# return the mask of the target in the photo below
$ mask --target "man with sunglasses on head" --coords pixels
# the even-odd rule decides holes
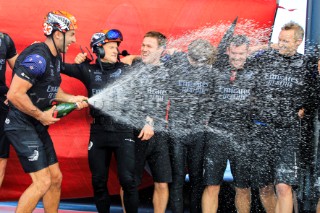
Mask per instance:
[[[50,136],[48,132],[48,126],[59,121],[61,119],[53,117],[55,106],[52,107],[53,102],[69,102],[76,103],[79,109],[89,106],[86,101],[87,97],[81,96],[76,96],[64,93],[60,86],[61,81],[60,70],[63,64],[60,53],[66,54],[69,46],[77,40],[75,36],[77,25],[75,17],[64,11],[52,11],[45,16],[43,28],[46,39],[44,42],[33,44],[25,49],[17,59],[14,68],[14,75],[7,96],[10,108],[9,112],[5,121],[5,131],[8,138],[17,152],[20,161],[25,172],[29,174],[32,180],[32,184],[24,191],[19,200],[16,212],[31,213],[36,207],[39,200],[43,200],[45,212],[58,212],[61,190],[62,175],[60,170],[56,153]]]
[[[4,128],[4,124],[8,111],[8,105],[6,95],[8,88],[6,85],[6,80],[5,76],[6,68],[6,61],[12,70],[16,59],[18,55],[13,41],[9,35],[5,33],[0,32],[0,109],[1,107],[0,114],[0,188],[3,181],[8,158],[9,156],[9,148],[10,144],[9,140],[5,136]]]
[[[89,167],[92,174],[92,183],[94,194],[94,200],[99,213],[105,213],[110,212],[110,197],[107,186],[110,164],[113,152],[116,159],[119,182],[124,192],[124,204],[126,213],[138,213],[138,192],[137,185],[135,181],[135,139],[133,133],[133,127],[126,124],[115,119],[112,115],[119,108],[113,108],[111,103],[107,113],[95,106],[90,107],[90,113],[93,118],[93,122],[90,128],[90,138],[88,148]],[[123,39],[121,32],[115,29],[105,30],[93,34],[90,45],[97,58],[96,63],[92,64],[86,62],[82,63],[86,58],[87,53],[79,53],[75,60],[76,64],[66,64],[63,74],[79,79],[85,86],[88,92],[89,98],[101,92],[107,86],[113,83],[117,84],[116,80],[120,79],[128,71],[128,65],[118,61],[118,48]],[[110,102],[117,102],[117,93],[122,93],[121,88],[115,87],[112,93],[114,93]],[[141,133],[143,139],[149,139],[149,135]]]

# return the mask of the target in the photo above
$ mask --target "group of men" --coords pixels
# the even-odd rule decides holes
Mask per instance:
[[[119,59],[119,46],[123,40],[121,32],[115,28],[94,33],[89,44],[97,57],[96,63],[88,63],[87,53],[80,53],[75,60],[76,64],[66,64],[60,55],[66,53],[69,45],[75,42],[77,25],[75,17],[64,11],[52,11],[46,15],[44,24],[45,42],[32,44],[18,56],[12,41],[7,34],[0,34],[5,54],[2,58],[8,61],[11,69],[15,62],[13,78],[9,90],[5,86],[5,64],[1,64],[1,105],[5,110],[9,99],[10,111],[1,111],[0,165],[0,185],[3,178],[9,147],[4,135],[8,138],[16,151],[25,172],[30,174],[33,182],[20,197],[16,212],[32,212],[41,198],[46,212],[57,212],[60,198],[62,176],[55,151],[47,127],[60,119],[52,117],[55,107],[45,110],[55,102],[75,102],[80,110],[88,105],[88,97],[66,94],[60,87],[61,80],[60,72],[78,79],[84,84],[90,98],[109,85],[116,85],[131,74],[135,75],[134,83],[121,84],[118,93],[123,89],[127,90],[125,99],[137,104],[136,109],[140,114],[142,125],[134,126],[112,116],[118,110],[122,110],[124,115],[132,109],[128,108],[111,108],[105,112],[94,106],[90,106],[90,113],[93,118],[88,146],[88,156],[96,207],[99,212],[110,212],[110,198],[107,187],[108,173],[112,152],[116,157],[119,181],[123,191],[123,203],[126,212],[138,212],[138,189],[146,161],[148,162],[155,184],[153,198],[154,212],[165,212],[169,201],[171,212],[183,213],[184,209],[183,192],[186,173],[189,173],[191,187],[190,200],[190,212],[217,212],[219,191],[227,161],[230,161],[236,192],[235,202],[238,212],[250,212],[250,187],[260,188],[260,197],[266,212],[293,212],[293,190],[298,186],[301,137],[300,133],[301,121],[316,99],[317,77],[307,69],[307,58],[296,51],[304,36],[302,27],[293,22],[284,25],[280,33],[277,48],[263,50],[249,57],[250,42],[245,35],[232,36],[225,53],[220,56],[210,42],[199,38],[189,44],[187,53],[180,52],[166,53],[166,38],[161,32],[149,31],[143,38],[140,55]],[[114,94],[112,101],[119,102]]]

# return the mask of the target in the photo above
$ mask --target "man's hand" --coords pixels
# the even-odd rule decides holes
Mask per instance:
[[[131,65],[132,64],[134,60],[138,59],[140,56],[138,55],[129,55],[127,56],[126,56],[120,59],[121,62],[127,64]]]
[[[172,55],[178,52],[183,52],[177,48],[169,48],[171,49],[167,49],[163,52],[166,54]]]
[[[139,138],[143,141],[145,140],[149,140],[154,134],[154,131],[152,126],[148,124],[145,124],[145,125],[141,131],[138,137]]]
[[[72,96],[68,102],[75,103],[77,104],[77,110],[80,110],[89,106],[88,101],[88,97],[77,95],[79,96]]]
[[[304,108],[303,108],[299,110],[298,113],[299,118],[302,119],[304,116],[305,112]]]
[[[9,99],[8,101],[7,97],[3,103],[8,106],[9,104]],[[5,96],[6,96],[6,95],[5,94]]]
[[[36,119],[38,120],[45,126],[53,124],[60,120],[60,118],[57,118],[53,117],[54,111],[56,107],[57,106],[54,106],[50,109],[42,112],[41,115]]]
[[[85,61],[87,57],[87,53],[79,53],[76,57],[74,61],[76,64],[80,64]]]

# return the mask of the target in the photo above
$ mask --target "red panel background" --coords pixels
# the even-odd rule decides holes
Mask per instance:
[[[51,10],[65,10],[73,14],[78,19],[77,43],[71,46],[66,58],[67,62],[72,62],[74,57],[79,51],[79,46],[88,46],[92,34],[101,29],[119,28],[124,36],[124,40],[119,49],[125,49],[132,53],[138,54],[140,46],[144,33],[150,30],[156,30],[162,32],[171,38],[181,38],[177,41],[171,40],[168,47],[185,47],[189,40],[199,37],[203,37],[205,33],[210,33],[209,38],[213,44],[217,45],[227,27],[235,17],[239,17],[238,25],[236,31],[245,30],[251,37],[258,37],[269,36],[269,30],[263,30],[261,34],[257,34],[255,29],[263,29],[272,26],[276,7],[276,0],[156,0],[152,1],[148,0],[97,0],[93,1],[79,0],[30,0],[26,1],[10,0],[0,0],[0,31],[9,33],[14,40],[18,51],[20,52],[34,41],[43,41],[42,24],[44,15]],[[87,110],[72,113],[50,128],[50,132],[54,142],[64,177],[62,188],[62,198],[76,198],[92,196],[90,174],[87,162],[87,148],[90,118]],[[13,149],[10,156],[3,186],[0,190],[0,200],[12,200],[17,199],[24,189],[29,185],[31,181],[28,175],[24,174]],[[74,94],[86,94],[85,88],[76,80],[63,76],[62,88],[67,92]],[[109,178],[110,193],[114,194],[119,192],[119,188],[114,163]],[[151,184],[151,178],[146,176],[144,186]],[[7,81],[9,85],[11,70],[8,68]],[[215,32],[215,26],[219,26],[224,23],[226,27],[218,28]],[[191,34],[196,36],[191,38]]]

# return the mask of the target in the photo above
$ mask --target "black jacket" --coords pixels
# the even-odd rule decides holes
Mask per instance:
[[[133,129],[127,125],[125,125],[122,119],[126,109],[126,103],[121,94],[125,88],[119,85],[117,80],[126,74],[128,70],[128,66],[120,62],[114,64],[102,62],[103,71],[98,63],[94,64],[83,63],[78,65],[74,64],[73,65],[69,64],[65,64],[65,70],[61,71],[63,73],[69,76],[79,79],[85,86],[88,92],[88,97],[92,98],[93,96],[98,97],[97,101],[94,101],[90,108],[90,112],[95,122],[104,126],[104,129],[110,131],[130,131]],[[106,89],[102,94],[101,92],[105,89]],[[99,94],[101,96],[94,96]]]
[[[284,127],[289,127],[297,125],[299,122],[298,111],[303,108],[309,111],[312,100],[312,79],[306,65],[307,59],[301,54],[297,53],[292,56],[286,56],[282,55],[276,50],[270,50],[261,55],[256,60],[252,61],[251,66],[260,75],[257,79],[257,87],[256,100],[254,104],[255,112],[255,119],[265,122],[274,124],[275,126]]]

